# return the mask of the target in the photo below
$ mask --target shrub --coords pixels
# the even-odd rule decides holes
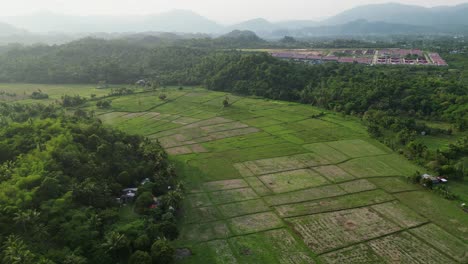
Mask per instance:
[[[151,256],[146,252],[138,250],[131,255],[131,256],[128,263],[131,264],[151,264],[152,262]]]
[[[155,264],[165,264],[173,262],[173,258],[175,251],[171,246],[166,240],[156,240],[153,244],[151,248],[151,252],[152,262]]]

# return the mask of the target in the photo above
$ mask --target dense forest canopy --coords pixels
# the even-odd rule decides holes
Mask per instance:
[[[173,251],[165,240],[177,237],[174,214],[181,196],[173,168],[168,162],[166,154],[160,145],[138,136],[132,136],[105,127],[97,120],[82,112],[70,116],[52,106],[31,105],[27,106],[1,104],[0,109],[2,125],[0,129],[0,213],[0,263],[128,263],[151,263],[151,255],[163,263],[165,257],[172,258]],[[135,203],[135,212],[115,200],[122,195],[122,189],[138,187]]]

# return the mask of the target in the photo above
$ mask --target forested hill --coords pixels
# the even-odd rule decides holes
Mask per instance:
[[[78,111],[71,117],[52,106],[32,105],[27,106],[0,104],[0,201],[0,263],[44,264],[63,263],[151,263],[151,258],[169,262],[173,254],[173,250],[164,238],[173,239],[177,236],[174,214],[181,194],[173,169],[167,160],[167,155],[159,145],[137,136],[131,136],[105,127],[97,120],[90,117],[84,112]],[[139,187],[136,197],[135,212],[129,207],[121,207],[115,199],[122,196],[122,188]],[[157,205],[152,197],[158,197]],[[155,209],[148,209],[155,203]]]

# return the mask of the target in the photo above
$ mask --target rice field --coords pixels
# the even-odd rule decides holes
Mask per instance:
[[[162,102],[158,96],[161,91],[148,91],[125,96],[109,97],[111,108],[104,111],[96,109],[91,102],[85,106],[106,124],[130,133],[141,135],[160,142],[167,152],[187,190],[180,218],[180,237],[173,242],[175,247],[189,248],[193,254],[175,263],[462,263],[467,263],[468,241],[468,217],[458,206],[406,181],[406,177],[423,170],[369,137],[359,120],[309,106],[294,103],[238,96],[197,87],[169,88],[164,91],[168,98]],[[13,89],[19,94],[27,94],[39,88],[51,97],[44,102],[52,103],[65,94],[79,94],[86,97],[107,95],[109,91],[91,86],[63,86],[9,85],[0,84],[0,90]],[[31,103],[31,98],[19,96],[13,100],[23,103]],[[222,102],[227,95],[231,104],[224,108]],[[319,118],[311,118],[321,112],[326,114]]]

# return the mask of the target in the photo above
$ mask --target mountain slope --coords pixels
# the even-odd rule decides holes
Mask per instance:
[[[51,13],[37,13],[25,16],[9,17],[1,19],[8,23],[16,25],[34,32],[63,32],[72,33],[95,32],[135,32],[154,31],[177,32],[191,32],[214,33],[221,31],[222,27],[216,23],[191,11],[181,10],[174,10],[167,12],[153,15],[141,16],[68,16]]]
[[[322,24],[329,25],[343,24],[360,19],[364,19],[372,22],[379,21],[390,23],[394,23],[414,25],[423,25],[427,26],[444,24],[448,25],[453,24],[459,24],[468,25],[468,4],[464,4],[455,6],[449,6],[429,8],[418,6],[398,4],[399,3],[389,3],[387,4],[376,4],[361,6],[345,11],[335,16],[323,21]]]
[[[18,35],[22,35],[28,32],[25,32],[27,31],[15,27],[5,23],[1,23],[0,21],[0,36],[4,37],[5,36]]]

